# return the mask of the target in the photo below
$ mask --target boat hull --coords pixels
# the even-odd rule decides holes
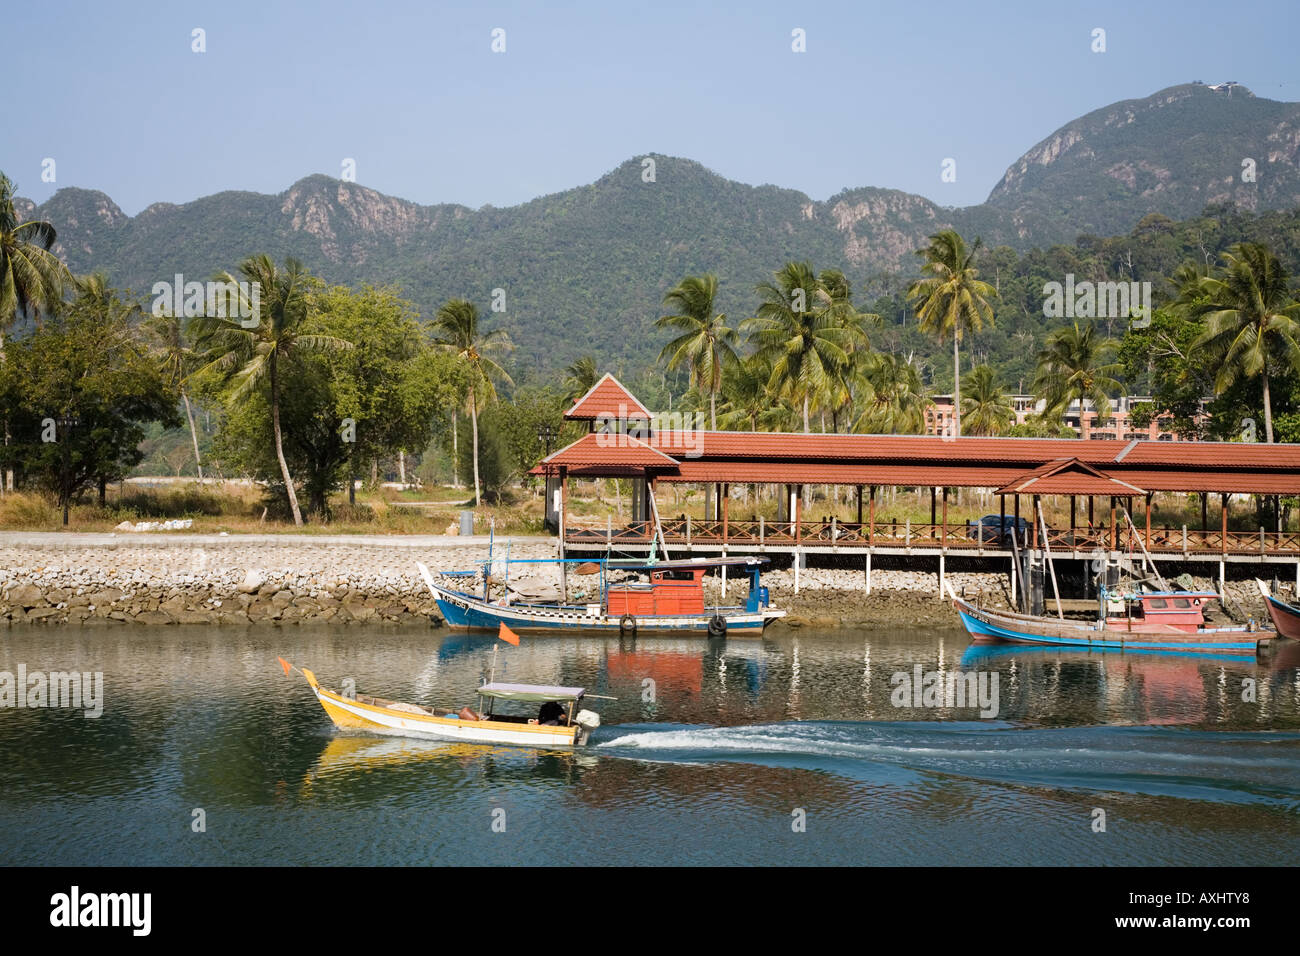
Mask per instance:
[[[448,627],[461,630],[496,631],[502,623],[514,631],[624,633],[629,629],[619,618],[602,612],[592,613],[583,608],[536,605],[494,605],[431,583],[429,587]],[[727,634],[759,636],[768,623],[785,615],[785,611],[766,608],[757,612],[721,611],[682,615],[648,615],[635,617],[635,631],[639,634],[689,634],[708,635],[710,623],[715,614],[724,618]]]
[[[956,600],[955,606],[968,633],[975,643],[1005,643],[1031,645],[1143,650],[1172,650],[1240,654],[1256,654],[1263,633],[1242,628],[1212,628],[1194,632],[1172,631],[1164,633],[1099,629],[1087,625],[999,614]]]
[[[503,744],[531,747],[573,746],[584,741],[583,728],[576,726],[561,727],[499,721],[476,721],[447,717],[411,713],[346,697],[318,686],[313,677],[308,677],[309,683],[318,701],[337,727],[344,729],[391,733],[472,743]]]
[[[1267,593],[1263,593],[1270,616],[1279,636],[1295,640],[1300,640],[1300,608],[1280,600]]]

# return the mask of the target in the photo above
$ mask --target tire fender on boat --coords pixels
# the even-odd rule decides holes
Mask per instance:
[[[619,632],[621,636],[628,633],[635,635],[637,631],[637,625],[635,617],[630,614],[625,614],[620,618],[619,625]]]
[[[719,614],[715,614],[709,621],[707,626],[709,635],[715,637],[726,635],[727,627],[726,620]]]

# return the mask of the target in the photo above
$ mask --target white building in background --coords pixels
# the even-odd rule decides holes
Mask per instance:
[[[1169,430],[1170,416],[1160,416],[1145,427],[1139,427],[1132,423],[1131,414],[1140,405],[1151,401],[1150,396],[1125,396],[1112,400],[1110,416],[1101,422],[1091,401],[1084,402],[1081,411],[1079,401],[1073,401],[1064,413],[1064,422],[1083,438],[1167,441],[1182,440],[1195,441],[1196,435],[1181,435]],[[953,395],[936,395],[926,411],[926,434],[935,435],[953,434]],[[1009,397],[1015,412],[1015,424],[1022,424],[1043,411],[1046,402],[1032,395],[1017,394]],[[1206,415],[1203,402],[1197,421],[1203,420]]]

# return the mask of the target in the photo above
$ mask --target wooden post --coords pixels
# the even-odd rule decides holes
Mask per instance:
[[[1203,536],[1208,530],[1208,492],[1200,492],[1201,504],[1201,529]]]
[[[1020,512],[1020,497],[1017,493],[1014,497],[1014,524],[1013,535],[1019,542],[1020,538],[1021,519]]]
[[[1111,496],[1110,500],[1111,506],[1111,545],[1110,550],[1114,551],[1118,549],[1117,505],[1115,496]]]
[[[873,543],[876,507],[876,486],[872,485],[870,489],[869,518],[868,542],[869,546]]]
[[[561,573],[561,604],[567,604],[567,576],[566,547],[565,548],[567,529],[567,467],[561,465],[560,472],[561,506],[559,519],[561,563],[560,567]]]
[[[722,490],[722,497],[721,506],[723,529],[723,536],[722,534],[724,549],[728,539],[729,527],[729,484],[723,484],[719,486]]]
[[[1145,521],[1146,525],[1145,530],[1145,548],[1149,551],[1151,547],[1151,509],[1153,492],[1147,491],[1145,498]]]
[[[1034,514],[1041,518],[1041,498],[1036,493],[1033,497],[1033,508]],[[1034,532],[1033,536],[1034,544],[1034,551],[1040,547],[1038,540],[1040,531],[1039,522],[1034,522]],[[1045,527],[1045,523],[1043,523],[1042,533],[1045,537],[1046,532]],[[1045,538],[1041,545],[1046,546]]]
[[[689,513],[686,515],[685,532],[687,549],[690,550],[692,543],[692,517]]]
[[[801,502],[803,490],[802,485],[797,485],[791,496],[795,535],[795,544],[797,549],[801,541],[801,530],[800,526],[801,510]]]
[[[865,564],[866,595],[870,597],[872,580],[872,553],[870,545],[866,551]],[[1300,581],[1300,562],[1297,565],[1297,580]]]
[[[856,485],[856,522],[860,528],[862,522],[863,506],[863,502],[862,485]]]
[[[939,600],[944,600],[945,590],[945,552],[941,549],[939,557],[938,592],[937,596]]]
[[[931,485],[930,488],[930,515],[931,535],[933,532],[933,527],[936,523],[936,501],[935,486]]]
[[[1072,494],[1070,497],[1070,544],[1072,550],[1077,550],[1075,534],[1076,524],[1076,497]]]
[[[1227,529],[1228,507],[1228,495],[1225,493],[1221,495],[1221,551],[1225,556],[1227,551]]]
[[[942,496],[942,528],[940,540],[941,548],[946,548],[948,513],[948,487],[944,485]],[[940,592],[940,597],[943,597],[942,586]]]
[[[761,551],[765,548],[765,518],[761,515],[759,518],[759,545]]]

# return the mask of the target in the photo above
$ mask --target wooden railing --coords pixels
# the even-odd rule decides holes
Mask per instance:
[[[678,517],[662,521],[663,538],[669,545],[749,548],[804,546],[808,547],[856,549],[870,546],[952,550],[1010,550],[1010,541],[989,537],[990,529],[976,524],[934,524],[882,518],[873,523],[802,520],[798,522],[751,519],[709,520]],[[1091,553],[1110,550],[1137,551],[1143,544],[1150,553],[1223,555],[1234,554],[1300,555],[1300,532],[1247,532],[1153,527],[1149,533],[1140,525],[1136,530],[1093,527],[1047,528],[1047,544],[1053,552]],[[637,522],[620,526],[570,525],[565,539],[572,544],[649,544],[654,531],[652,522]],[[1031,527],[1023,533],[1020,547],[1042,547],[1041,534]]]

